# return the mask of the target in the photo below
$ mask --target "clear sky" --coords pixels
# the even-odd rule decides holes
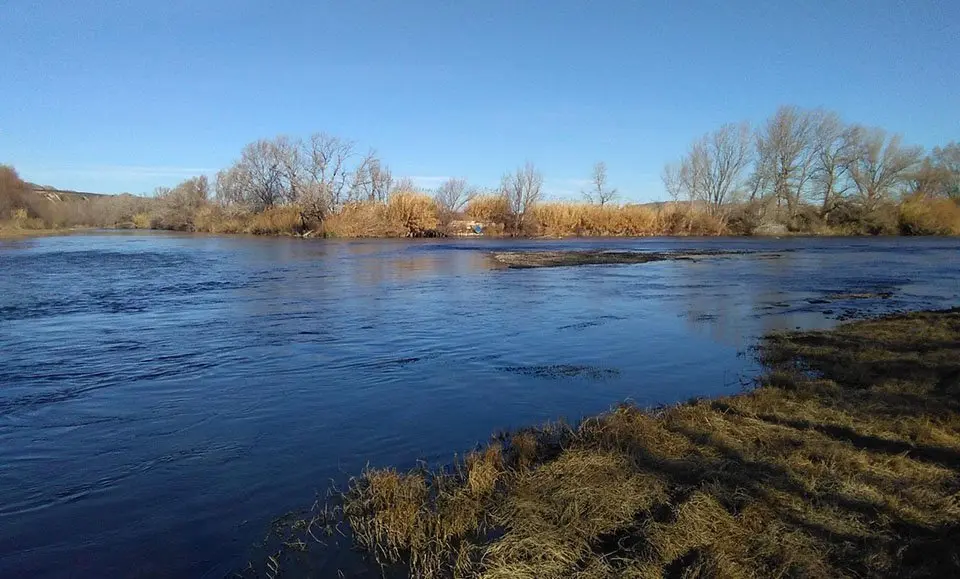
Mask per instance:
[[[529,160],[541,167],[551,196],[574,197],[597,159],[608,163],[611,181],[629,201],[664,198],[659,176],[662,165],[680,155],[692,139],[728,121],[760,121],[782,104],[831,108],[851,120],[903,133],[908,142],[930,147],[960,138],[960,0],[765,1],[455,0],[254,1],[250,0],[3,0],[0,4],[0,161],[16,166],[24,178],[39,183],[95,192],[146,192],[197,173],[212,173],[235,159],[243,145],[258,138],[326,131],[376,149],[397,175],[413,176],[426,187],[447,176],[465,176],[478,185],[495,186],[501,174]]]

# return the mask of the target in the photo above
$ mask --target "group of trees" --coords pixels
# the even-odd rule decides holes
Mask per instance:
[[[218,172],[212,187],[204,177],[190,179],[173,188],[158,188],[154,195],[161,205],[155,223],[162,228],[189,229],[189,219],[203,204],[213,203],[221,207],[240,211],[263,212],[278,207],[296,208],[303,228],[320,228],[328,218],[341,213],[352,204],[386,204],[392,195],[430,194],[421,190],[408,178],[395,179],[390,169],[373,150],[362,152],[354,142],[324,133],[316,133],[305,139],[283,136],[257,141],[244,147],[238,160],[229,167]],[[532,207],[543,198],[543,175],[530,163],[504,175],[499,190],[482,191],[472,186],[463,178],[448,178],[431,193],[432,209],[440,225],[446,225],[461,215],[467,203],[479,195],[502,197],[509,210],[509,227],[516,231],[522,230]],[[602,203],[612,198],[601,187]]]
[[[819,217],[826,218],[841,205],[854,205],[864,214],[875,212],[885,204],[908,195],[941,197],[960,200],[960,144],[952,143],[935,149],[925,158],[921,147],[905,145],[899,135],[891,135],[882,129],[844,123],[837,114],[819,109],[809,110],[783,105],[776,113],[753,131],[746,123],[725,125],[695,141],[679,161],[665,166],[662,176],[665,187],[673,199],[705,204],[713,212],[723,212],[727,205],[749,203],[760,215],[771,216],[790,225],[811,206],[816,206]]]
[[[191,178],[172,188],[158,188],[152,198],[118,196],[68,208],[41,205],[12,168],[0,165],[0,221],[9,220],[17,208],[19,219],[38,218],[48,225],[148,226],[167,229],[299,233],[341,230],[346,235],[432,234],[463,218],[500,224],[506,233],[534,234],[547,230],[608,232],[650,230],[648,214],[618,204],[618,190],[610,186],[606,163],[594,164],[582,209],[536,210],[545,199],[544,176],[531,162],[503,175],[499,187],[482,191],[462,178],[449,178],[432,191],[420,190],[410,178],[396,178],[374,150],[363,151],[352,141],[321,132],[305,138],[282,136],[249,143],[230,166],[218,172],[213,182],[204,176]],[[728,223],[734,233],[749,233],[768,223],[804,231],[811,231],[811,219],[829,226],[831,221],[862,221],[880,213],[903,215],[902,205],[891,210],[893,200],[950,199],[956,204],[914,206],[909,213],[926,219],[942,210],[960,216],[960,145],[953,142],[928,153],[881,129],[845,123],[836,113],[785,105],[754,129],[746,123],[728,124],[698,138],[678,161],[665,166],[661,178],[676,208],[686,208],[711,215],[704,226],[690,227],[677,210],[662,219],[666,232],[720,230],[714,225]],[[901,231],[942,231],[960,228],[960,217],[956,226],[900,227]],[[889,227],[870,227],[848,231],[891,232]],[[379,220],[386,226],[364,225]]]

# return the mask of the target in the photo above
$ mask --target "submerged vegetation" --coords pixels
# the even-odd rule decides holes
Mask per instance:
[[[410,470],[371,468],[350,483],[340,504],[289,526],[286,544],[300,554],[317,538],[318,520],[342,530],[373,562],[418,577],[548,578],[553,577],[943,577],[960,575],[960,310],[902,315],[845,324],[834,330],[774,334],[765,339],[759,353],[769,369],[756,389],[740,395],[651,410],[625,405],[572,426],[560,423],[498,435],[486,446],[455,460],[452,468]],[[271,555],[267,575],[274,576],[299,560],[295,555]]]
[[[663,183],[671,201],[646,204],[619,204],[620,193],[610,186],[606,163],[595,164],[581,202],[549,201],[543,175],[531,162],[503,175],[500,186],[484,190],[470,185],[465,178],[449,178],[434,191],[420,190],[410,178],[395,178],[387,165],[373,152],[362,153],[354,142],[320,132],[303,139],[283,136],[248,144],[234,163],[210,180],[205,176],[193,177],[172,188],[158,188],[149,198],[129,195],[54,199],[21,180],[10,166],[0,168],[0,231],[23,231],[81,226],[162,229],[184,231],[342,237],[415,237],[472,234],[542,236],[765,235],[807,234],[866,235],[960,235],[960,144],[952,142],[925,155],[919,147],[905,146],[899,137],[878,129],[844,123],[835,113],[784,106],[758,127],[730,123],[697,139],[677,162],[664,166]]]

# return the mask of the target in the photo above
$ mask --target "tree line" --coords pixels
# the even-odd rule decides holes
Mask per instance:
[[[802,231],[813,219],[823,222],[868,221],[897,204],[939,199],[960,202],[960,144],[952,142],[925,155],[921,147],[904,144],[901,136],[878,128],[846,123],[834,112],[783,105],[769,118],[753,130],[747,123],[727,124],[698,138],[678,161],[665,165],[661,177],[670,198],[704,205],[712,212],[735,216],[730,207],[740,206],[740,218],[751,218],[756,224],[765,221]]]
[[[744,122],[724,125],[695,140],[677,161],[666,164],[661,175],[670,202],[642,205],[620,203],[620,193],[610,185],[606,163],[595,163],[580,203],[547,201],[542,172],[530,162],[504,174],[498,187],[480,189],[461,177],[447,179],[432,191],[421,190],[408,178],[397,178],[375,150],[364,150],[351,140],[320,132],[302,138],[283,135],[246,144],[235,161],[215,175],[190,178],[171,188],[157,188],[151,197],[118,196],[99,199],[95,204],[54,205],[36,200],[10,166],[0,171],[0,221],[46,226],[93,225],[221,232],[313,234],[337,236],[423,236],[463,232],[474,222],[484,225],[488,233],[520,235],[608,235],[802,233],[960,233],[960,146],[955,141],[929,152],[903,143],[900,135],[843,121],[835,112],[784,105],[755,128]]]

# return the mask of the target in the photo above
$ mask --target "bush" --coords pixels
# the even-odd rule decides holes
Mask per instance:
[[[323,223],[323,232],[326,237],[349,238],[388,237],[401,237],[405,232],[390,222],[386,215],[387,207],[382,203],[370,201],[348,203],[337,212],[329,216]]]
[[[826,233],[828,229],[826,222],[821,216],[818,208],[811,205],[802,205],[788,222],[787,227],[790,232],[819,234]]]
[[[28,188],[25,182],[21,180],[15,169],[6,165],[0,165],[0,220],[12,219],[15,211],[25,207],[25,202],[24,198],[28,191]]]
[[[486,224],[497,224],[501,226],[512,221],[512,212],[508,201],[503,195],[482,195],[473,198],[468,203],[464,213],[469,219]]]
[[[392,228],[399,229],[404,237],[421,237],[431,235],[435,233],[440,224],[438,207],[432,198],[421,193],[402,191],[392,194],[388,201],[386,209],[386,218],[390,221]]]
[[[745,203],[731,207],[728,211],[727,222],[728,233],[735,235],[753,235],[756,231],[763,224],[762,215],[762,208],[760,204],[756,203]]]
[[[921,197],[913,197],[905,200],[900,207],[899,224],[899,232],[904,235],[960,235],[960,204],[950,199],[936,199]]]
[[[293,206],[276,206],[254,214],[251,219],[248,228],[248,233],[263,235],[293,235],[302,233],[304,228],[299,207]]]
[[[242,209],[227,208],[215,205],[207,205],[200,208],[193,217],[194,230],[204,232],[220,234],[234,234],[246,232],[250,226],[251,215]]]
[[[854,201],[845,200],[837,203],[833,210],[826,216],[826,224],[840,234],[851,235],[896,235],[899,230],[899,208],[893,203],[882,203],[874,211],[868,211],[860,204]]]

